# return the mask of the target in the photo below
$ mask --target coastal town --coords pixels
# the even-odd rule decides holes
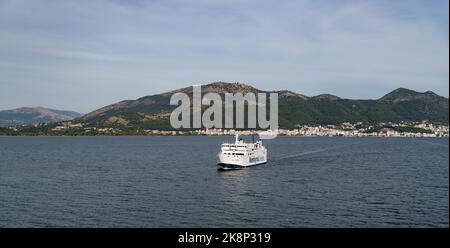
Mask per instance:
[[[430,123],[426,121],[414,122],[386,123],[370,124],[359,122],[355,123],[345,122],[339,125],[298,125],[298,128],[292,129],[279,129],[276,131],[278,136],[294,136],[317,137],[323,136],[332,137],[338,136],[343,137],[366,137],[370,136],[381,137],[449,137],[449,126]],[[160,130],[154,129],[132,130],[116,127],[94,127],[84,126],[80,123],[73,123],[69,121],[62,122],[50,129],[50,135],[71,135],[72,132],[75,135],[140,135],[171,136],[195,135],[204,136],[216,136],[233,135],[237,133],[241,135],[250,135],[255,134],[255,130],[223,129],[207,129],[185,130]]]
[[[449,137],[449,126],[447,125],[430,123],[426,121],[418,122],[383,123],[371,124],[360,122],[355,123],[345,122],[338,125],[299,125],[294,129],[278,129],[274,131],[268,130],[264,131],[260,130],[234,129],[198,129],[170,130],[148,129],[132,129],[121,127],[100,127],[86,126],[81,123],[74,123],[70,120],[51,125],[47,124],[37,124],[29,126],[17,127],[5,127],[0,129],[0,135],[38,135],[61,136],[95,136],[100,135],[109,136],[135,135],[150,136],[221,136],[234,135],[238,133],[241,135],[251,135],[262,132],[264,134],[271,135],[284,136],[317,137],[420,137]]]
[[[348,137],[365,137],[369,136],[390,137],[448,137],[449,126],[437,125],[422,123],[412,126],[409,124],[382,124],[379,126],[371,126],[364,128],[357,128],[361,123],[356,124],[346,123],[342,123],[341,125],[309,126],[305,125],[293,130],[281,129],[277,129],[277,135],[282,136],[298,136],[315,137],[326,136],[331,137],[335,136]],[[255,132],[251,130],[240,131],[233,130],[213,129],[199,130],[193,131],[199,135],[234,135],[237,131],[242,135],[250,135]]]

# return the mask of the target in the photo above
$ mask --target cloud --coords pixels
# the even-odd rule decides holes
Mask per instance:
[[[65,59],[74,59],[89,60],[110,61],[123,61],[124,59],[114,56],[103,54],[92,52],[83,51],[65,50],[39,50],[35,52],[45,55]]]
[[[2,0],[0,4],[0,58],[8,63],[0,63],[0,105],[22,105],[19,101],[2,93],[6,87],[14,93],[21,90],[11,84],[20,80],[20,85],[33,84],[39,76],[39,83],[71,85],[71,92],[64,91],[65,87],[57,87],[61,92],[49,98],[44,92],[39,96],[30,97],[30,101],[37,101],[36,105],[45,105],[42,99],[50,99],[54,105],[65,99],[57,96],[71,94],[86,97],[75,107],[84,112],[117,99],[134,98],[196,83],[221,80],[246,82],[263,89],[288,89],[311,95],[327,92],[350,98],[375,98],[397,87],[406,87],[424,91],[431,90],[443,95],[448,95],[449,62],[448,23],[448,1],[357,1],[313,1],[309,0],[287,1],[227,1],[223,0],[151,1],[60,1]],[[83,94],[86,85],[103,89],[101,97]]]

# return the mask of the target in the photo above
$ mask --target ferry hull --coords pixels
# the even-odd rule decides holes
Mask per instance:
[[[237,170],[242,169],[247,167],[251,167],[268,163],[266,161],[262,161],[257,163],[245,165],[234,164],[226,163],[218,163],[218,165],[222,167],[218,169],[223,171],[226,170]]]

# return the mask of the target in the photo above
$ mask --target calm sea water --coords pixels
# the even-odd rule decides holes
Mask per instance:
[[[216,155],[223,140],[233,141],[233,137],[0,137],[0,227],[7,227],[364,227],[449,227],[449,139],[432,138],[279,138],[265,142],[269,150],[269,164],[237,171],[219,172],[216,165]]]

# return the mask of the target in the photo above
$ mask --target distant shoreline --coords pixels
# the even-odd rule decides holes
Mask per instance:
[[[449,137],[449,126],[424,122],[416,123],[380,123],[376,124],[362,123],[351,123],[347,122],[336,125],[316,125],[312,126],[304,125],[294,129],[287,129],[279,128],[275,130],[243,129],[229,129],[215,128],[209,129],[205,128],[201,129],[149,129],[114,127],[95,127],[85,126],[68,121],[49,126],[45,125],[30,126],[18,128],[11,127],[7,128],[0,128],[0,136],[89,136],[93,137],[98,136],[158,136],[162,137],[171,136],[232,136],[236,134],[243,136],[249,136],[259,134],[265,136],[272,136],[276,134],[278,136],[301,137]]]
[[[5,137],[92,137],[90,138],[97,137],[233,137],[233,135],[189,135],[184,135],[0,135],[0,138]],[[298,136],[282,135],[278,135],[277,138],[281,137],[284,138],[343,138],[441,138],[448,139],[450,136]],[[251,135],[241,135],[244,137],[248,137]]]

